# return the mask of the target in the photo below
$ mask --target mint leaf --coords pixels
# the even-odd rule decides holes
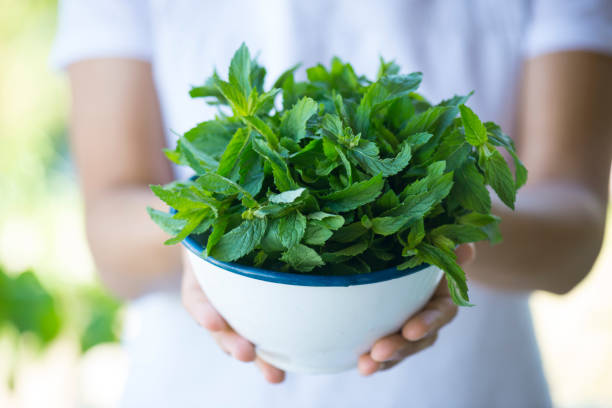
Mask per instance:
[[[159,226],[162,230],[170,235],[176,235],[183,229],[186,224],[186,221],[181,219],[175,219],[172,214],[154,209],[150,207],[147,207],[147,212],[152,220]]]
[[[235,85],[221,80],[217,80],[215,85],[219,91],[228,102],[234,113],[239,116],[244,116],[249,114],[249,108],[247,99],[242,91],[239,87]]]
[[[299,244],[290,248],[285,252],[282,255],[280,259],[287,263],[297,271],[308,272],[316,267],[324,265],[324,263],[322,259],[316,251],[309,247],[301,244]]]
[[[164,242],[165,245],[172,245],[183,241],[186,237],[197,229],[203,221],[211,216],[210,211],[204,210],[197,210],[189,213],[189,217],[186,223],[179,233],[173,238],[169,239]],[[175,217],[176,217],[182,214],[176,214]],[[211,222],[210,218],[208,222]]]
[[[466,282],[465,274],[456,261],[456,257],[453,253],[449,253],[427,243],[421,243],[418,247],[419,256],[426,262],[437,266],[445,272],[450,293],[453,300],[457,305],[464,306],[472,306],[469,302],[468,290]]]
[[[279,142],[278,137],[275,133],[264,121],[259,118],[254,116],[243,117],[243,121],[254,128],[258,133],[262,135],[267,142],[270,147],[276,151],[278,151],[279,147]]]
[[[378,155],[378,149],[373,142],[364,142],[360,147],[356,147],[350,150],[350,156],[353,161],[364,169],[368,173],[372,175],[382,174],[385,177],[397,174],[407,166],[411,158],[411,149],[409,144],[403,143],[399,152],[395,158],[391,158],[381,159]]]
[[[218,174],[212,173],[208,173],[199,177],[196,181],[198,184],[208,191],[228,196],[235,195],[241,195],[242,198],[245,205],[250,208],[258,206],[257,201],[253,198],[249,192],[236,183]]]
[[[331,230],[336,230],[340,228],[344,225],[345,221],[344,217],[340,215],[326,213],[321,211],[317,211],[310,214],[308,214],[307,218],[313,220],[321,221],[325,226]]]
[[[266,160],[267,160],[272,168],[275,184],[280,191],[285,191],[293,189],[296,185],[291,176],[287,164],[281,156],[273,150],[264,142],[258,139],[253,139],[253,149]]]
[[[465,137],[467,142],[476,147],[483,145],[487,142],[487,132],[485,127],[476,114],[468,107],[462,104],[459,108],[461,114],[461,118],[465,131]]]
[[[263,168],[263,162],[261,158],[253,149],[249,144],[241,154],[239,164],[239,182],[241,186],[253,196],[256,196],[261,190],[265,176]]]
[[[489,192],[486,187],[484,177],[478,170],[475,164],[471,161],[464,164],[462,168],[455,172],[455,182],[453,190],[453,194],[462,206],[468,209],[485,214],[490,212],[491,208],[491,202]]]
[[[318,104],[312,99],[308,97],[304,97],[294,105],[292,109],[288,111],[283,115],[280,126],[281,136],[288,137],[298,142],[306,136],[306,123],[318,110]]]
[[[307,225],[303,239],[304,243],[311,245],[324,245],[327,240],[334,234],[322,221],[314,220],[308,220]]]
[[[217,172],[219,175],[227,177],[231,175],[238,161],[238,160],[247,148],[250,142],[249,132],[243,128],[239,128],[232,137],[222,155],[218,165]]]
[[[205,251],[205,255],[208,256],[211,252],[214,247],[219,241],[222,237],[227,227],[229,219],[225,216],[221,216],[215,220],[212,226],[212,231],[207,240]]]
[[[376,233],[385,236],[393,234],[410,225],[416,221],[422,218],[448,195],[452,186],[452,173],[447,173],[432,180],[430,189],[415,195],[409,195],[405,202],[398,206],[385,212],[380,217],[372,218],[372,230]]]
[[[288,215],[280,219],[278,228],[279,232],[280,241],[286,248],[290,248],[299,243],[304,235],[307,221],[305,216],[298,211],[293,211]]]
[[[267,253],[272,254],[281,252],[286,249],[281,240],[279,226],[280,228],[280,219],[273,219],[268,222],[268,225],[266,231],[260,243],[263,250]]]
[[[335,232],[332,237],[332,241],[343,243],[348,243],[354,241],[362,236],[368,232],[368,229],[364,227],[361,222],[356,222],[344,226]]]
[[[251,83],[250,79],[251,69],[251,60],[249,50],[243,42],[239,49],[235,53],[231,61],[229,69],[229,82],[240,90],[245,97],[249,96],[251,89]]]
[[[251,220],[245,220],[239,225],[221,237],[209,254],[214,258],[221,261],[230,262],[238,259],[249,253],[258,246],[266,230],[266,219],[255,218]]]
[[[360,240],[355,244],[334,252],[325,252],[321,254],[322,259],[326,262],[336,263],[348,260],[366,251],[368,247],[368,240]]]
[[[505,160],[497,150],[493,150],[491,154],[486,158],[484,159],[482,169],[483,170],[487,181],[495,191],[501,200],[509,207],[513,210],[516,195],[515,184],[508,166]]]
[[[470,225],[466,225],[446,224],[436,228],[431,231],[431,236],[437,236],[442,235],[453,241],[454,244],[461,244],[471,242],[478,242],[487,239],[487,234],[477,227]]]
[[[526,183],[528,174],[527,170],[522,162],[517,155],[515,146],[513,141],[509,136],[502,132],[500,127],[494,123],[490,122],[486,122],[485,125],[487,129],[489,140],[494,146],[502,146],[509,152],[513,159],[515,166],[515,185],[517,190]]]
[[[345,212],[355,209],[376,199],[380,193],[384,183],[382,177],[382,173],[365,181],[355,183],[342,190],[330,193],[321,197],[325,202],[325,208],[333,212]]]
[[[273,194],[268,198],[269,202],[279,204],[287,204],[292,203],[302,196],[306,189],[302,187],[294,190],[289,190],[279,194]]]

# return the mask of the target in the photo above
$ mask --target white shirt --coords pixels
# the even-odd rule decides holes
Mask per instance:
[[[405,72],[422,71],[425,77],[420,91],[434,103],[453,95],[476,91],[469,104],[483,119],[497,122],[510,134],[522,60],[544,53],[573,49],[612,53],[612,5],[607,0],[473,0],[303,1],[268,0],[259,2],[176,0],[64,0],[60,6],[59,27],[52,58],[54,64],[61,67],[82,59],[117,56],[151,61],[166,128],[183,133],[197,123],[212,118],[215,110],[187,95],[191,85],[200,85],[215,67],[224,75],[234,50],[245,40],[253,53],[261,51],[259,60],[268,70],[268,85],[282,70],[302,60],[306,67],[337,55],[353,64],[357,72],[375,76],[379,55],[395,59]],[[435,346],[412,357],[392,369],[364,379],[355,371],[333,375],[309,376],[289,374],[284,385],[267,385],[253,364],[239,363],[224,355],[204,330],[196,326],[180,305],[178,293],[153,293],[130,304],[124,342],[131,359],[131,370],[123,402],[125,407],[284,407],[420,407],[547,407],[551,405],[531,322],[527,294],[509,294],[486,289],[470,281],[471,295],[476,307],[462,309],[456,319],[442,330]],[[177,169],[177,178],[189,174],[185,169]],[[171,132],[167,132],[170,146],[176,142]]]

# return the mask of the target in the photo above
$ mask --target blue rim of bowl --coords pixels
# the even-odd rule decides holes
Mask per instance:
[[[346,275],[320,275],[308,273],[293,273],[273,271],[231,262],[226,262],[220,261],[210,256],[206,257],[203,256],[204,249],[202,245],[190,235],[181,242],[190,251],[204,261],[230,272],[250,278],[276,283],[289,285],[300,286],[341,287],[370,284],[400,278],[421,271],[431,265],[425,263],[416,267],[400,270],[395,267],[367,273]],[[171,213],[175,214],[177,210],[171,209]]]

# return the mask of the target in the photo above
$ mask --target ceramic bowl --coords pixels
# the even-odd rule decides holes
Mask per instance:
[[[276,272],[202,257],[203,247],[189,236],[183,243],[188,248],[189,258],[197,279],[211,303],[236,331],[255,345],[257,354],[266,361],[286,371],[314,374],[339,372],[356,367],[359,356],[370,349],[376,340],[388,334],[398,331],[406,320],[421,308],[432,295],[443,274],[439,268],[429,265],[401,271],[393,268],[360,275],[330,276]]]

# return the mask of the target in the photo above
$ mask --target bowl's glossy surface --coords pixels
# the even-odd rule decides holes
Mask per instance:
[[[368,350],[378,338],[398,330],[406,320],[423,306],[433,293],[443,274],[438,267],[427,265],[410,270],[399,271],[395,268],[361,275],[331,276],[285,273],[264,270],[202,257],[202,247],[194,240],[189,238],[183,242],[189,250],[189,257],[197,279],[212,304],[238,333],[256,345],[258,354],[265,360],[284,370],[305,373],[333,373],[356,367],[358,356]]]

